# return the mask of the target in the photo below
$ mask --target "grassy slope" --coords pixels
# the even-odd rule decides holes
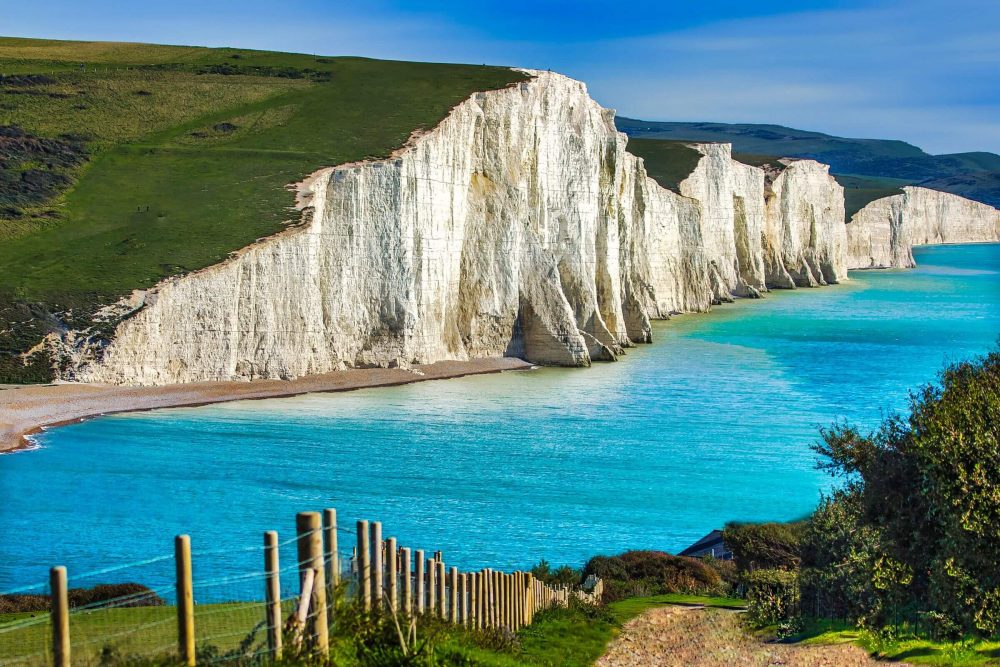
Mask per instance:
[[[921,149],[901,141],[862,139],[850,139],[774,125],[707,123],[661,122],[639,120],[620,117],[616,119],[617,128],[631,136],[676,140],[732,143],[734,151],[743,153],[795,157],[809,157],[820,153],[833,154],[844,160],[862,160],[872,157],[885,160],[906,158],[917,159],[928,156]]]
[[[975,640],[963,642],[935,642],[927,639],[905,638],[894,640],[880,640],[870,634],[839,622],[823,621],[813,623],[795,640],[808,644],[822,644],[855,643],[879,658],[895,661],[905,661],[912,664],[960,667],[976,667],[1000,664],[1000,641],[989,641]]]
[[[674,192],[679,192],[679,184],[688,177],[697,165],[702,155],[696,150],[690,147],[683,142],[630,138],[627,147],[628,151],[637,156],[643,158],[648,175],[663,187]]]
[[[834,175],[836,180],[844,187],[845,213],[846,219],[850,220],[856,212],[874,200],[903,193],[902,186],[909,184],[907,180],[845,175]]]
[[[177,641],[177,610],[172,606],[101,609],[71,614],[70,625],[74,661],[84,664],[96,662],[105,646],[112,646],[117,655],[162,655],[173,651]],[[236,603],[198,605],[195,612],[196,632],[199,646],[208,642],[223,652],[235,649],[243,638],[252,632],[263,616],[264,603]],[[0,614],[0,664],[16,664],[16,660],[48,650],[51,634],[49,620],[12,631],[5,631],[5,625],[30,618],[48,617],[48,614]],[[258,643],[267,639],[257,635]],[[291,610],[290,602],[286,606],[289,614]]]
[[[149,287],[164,277],[208,266],[258,238],[278,231],[292,218],[293,196],[285,187],[322,166],[385,156],[405,143],[413,130],[435,126],[457,104],[476,91],[500,88],[525,77],[506,68],[399,62],[221,49],[0,39],[0,73],[44,73],[58,80],[40,92],[71,93],[69,98],[1,93],[0,124],[16,124],[43,136],[86,130],[93,159],[80,170],[78,183],[49,207],[59,215],[0,222],[0,309],[14,301],[40,303],[44,311],[87,313],[135,289]],[[13,343],[0,341],[0,349],[23,349],[36,341],[38,330],[18,325],[29,333]],[[238,76],[197,73],[211,66],[239,67]],[[300,80],[269,76],[284,68],[306,73]],[[1,324],[24,321],[24,308],[12,310]],[[230,133],[212,129],[224,122],[237,127]],[[164,70],[134,69],[142,65],[159,65]]]

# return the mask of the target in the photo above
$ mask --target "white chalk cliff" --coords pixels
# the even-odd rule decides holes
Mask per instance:
[[[478,93],[458,105],[440,124],[388,159],[322,169],[299,187],[306,222],[242,250],[223,263],[163,283],[135,299],[107,345],[89,343],[84,336],[64,336],[57,343],[66,379],[129,384],[159,384],[218,379],[288,378],[356,366],[403,366],[440,360],[515,355],[537,363],[577,366],[615,358],[635,342],[650,342],[650,320],[677,313],[707,310],[715,303],[780,287],[823,285],[846,278],[842,190],[820,163],[795,160],[770,183],[762,170],[732,161],[729,145],[698,145],[703,158],[675,194],[646,176],[643,162],[626,151],[626,137],[615,130],[612,113],[592,100],[581,83],[553,73],[535,72],[530,80],[502,90]]]
[[[847,251],[848,266],[852,269],[885,268],[909,268],[915,266],[911,248],[916,245],[959,243],[1000,242],[1000,211],[990,206],[951,194],[919,187],[903,187],[904,193],[873,201],[856,213],[847,225],[848,244]]]

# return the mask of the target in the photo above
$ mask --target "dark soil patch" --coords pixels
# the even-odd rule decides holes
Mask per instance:
[[[87,154],[82,142],[74,138],[50,138],[35,136],[16,126],[0,126],[0,217],[5,217],[3,211],[9,212],[22,207],[42,204],[58,194],[73,182],[67,171],[87,161]]]

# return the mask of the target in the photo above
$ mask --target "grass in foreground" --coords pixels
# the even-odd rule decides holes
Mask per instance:
[[[101,656],[117,656],[122,659],[132,656],[161,656],[173,654],[177,643],[177,612],[174,606],[99,609],[71,614],[70,623],[73,659],[80,664],[99,662]],[[251,635],[263,618],[264,603],[236,602],[196,606],[195,619],[197,643],[215,653],[224,653],[236,649],[243,640]],[[51,629],[47,613],[0,614],[0,664],[38,664],[38,658],[49,654]],[[259,645],[267,639],[259,629],[254,635],[254,643]],[[17,624],[33,618],[41,622],[14,629]]]
[[[904,661],[910,664],[961,667],[976,667],[1000,664],[1000,640],[936,641],[914,637],[887,638],[837,622],[829,621],[818,621],[809,624],[801,634],[793,637],[791,641],[808,645],[854,643],[876,657],[892,661]]]
[[[485,667],[545,667],[590,665],[605,652],[609,643],[620,634],[622,625],[649,610],[672,606],[700,606],[719,611],[742,609],[744,602],[740,599],[669,594],[617,601],[602,609],[583,607],[552,610],[538,614],[533,625],[520,631],[515,638],[469,632],[442,625],[434,629],[433,651],[428,664],[457,665],[481,665]],[[134,661],[130,664],[169,664],[176,642],[176,609],[171,606],[100,610],[72,616],[73,655],[80,660],[97,661],[103,653],[105,660]],[[943,642],[915,639],[885,640],[839,623],[816,623],[787,643],[809,647],[855,644],[877,658],[922,665],[974,667],[1000,664],[1000,641]],[[261,648],[266,637],[258,626],[264,613],[260,603],[231,603],[197,606],[196,623],[199,649],[206,658],[235,650],[252,633],[254,646]],[[32,613],[0,615],[0,664],[22,664],[25,656],[47,652],[50,631],[47,621],[13,633],[3,631],[12,623],[33,617]],[[359,659],[355,636],[333,633],[338,664],[370,664]],[[748,635],[738,641],[749,651],[756,640]],[[135,656],[159,656],[136,662]],[[711,616],[709,626],[714,627],[719,618]]]

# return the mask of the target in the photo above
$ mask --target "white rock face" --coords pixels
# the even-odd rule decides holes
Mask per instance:
[[[300,200],[307,208],[307,223],[252,245],[223,263],[163,283],[145,294],[143,305],[119,325],[110,345],[101,351],[70,335],[53,344],[68,363],[67,379],[128,384],[160,384],[217,379],[288,378],[356,366],[398,366],[442,360],[515,355],[537,363],[584,367],[596,359],[614,359],[630,344],[650,341],[650,319],[709,309],[712,303],[780,287],[829,283],[843,278],[843,205],[838,186],[820,164],[797,161],[776,182],[766,204],[764,172],[732,161],[728,145],[698,146],[704,157],[676,195],[648,179],[641,160],[626,152],[626,137],[615,130],[612,113],[590,99],[583,84],[553,73],[534,72],[531,80],[503,90],[475,94],[455,108],[442,123],[387,160],[323,169],[301,186]]]
[[[730,144],[696,144],[692,146],[704,155],[691,175],[680,184],[681,194],[700,201],[702,208],[702,243],[709,262],[709,272],[713,298],[716,302],[731,301],[733,296],[757,296],[766,289],[761,242],[764,223],[764,192],[765,180],[764,171],[732,160]]]
[[[950,194],[919,187],[903,187],[904,194],[884,198],[873,201],[856,213],[847,225],[847,262],[850,269],[889,268],[909,268],[915,266],[911,248],[916,245],[957,243],[1000,242],[1000,211],[987,205]]]
[[[764,241],[764,261],[768,286],[787,288],[795,286],[812,287],[839,282],[847,278],[847,266],[844,253],[847,242],[844,222],[845,214],[843,189],[829,174],[829,166],[810,160],[797,160],[790,163],[773,182],[767,201]]]

